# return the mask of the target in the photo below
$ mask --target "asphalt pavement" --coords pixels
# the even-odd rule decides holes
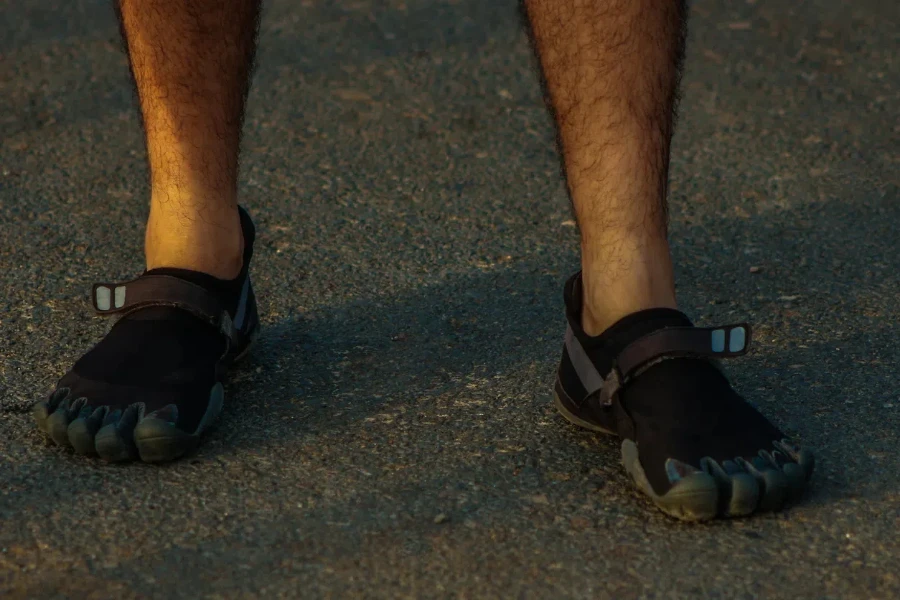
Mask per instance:
[[[245,135],[240,192],[260,231],[254,269],[265,333],[250,360],[231,377],[224,418],[197,453],[168,466],[108,465],[48,445],[34,429],[28,407],[106,330],[86,304],[91,282],[129,278],[139,272],[148,187],[140,124],[112,9],[107,0],[0,2],[0,513],[0,598],[900,598],[900,374],[900,261],[898,4],[891,2],[695,0],[671,178],[671,233],[681,307],[702,326],[747,319],[757,328],[754,353],[727,365],[736,385],[772,419],[817,451],[819,464],[806,499],[783,513],[689,526],[666,517],[636,491],[620,466],[617,441],[570,427],[553,409],[549,394],[564,329],[561,284],[578,266],[577,234],[559,175],[554,136],[515,1],[445,0],[272,1],[266,6]]]

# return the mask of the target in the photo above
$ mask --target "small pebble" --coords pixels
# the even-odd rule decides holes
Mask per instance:
[[[758,273],[761,271],[761,267],[757,266],[752,266],[749,268],[749,272],[752,273]]]
[[[449,517],[444,513],[439,513],[434,519],[434,523],[437,524],[441,524],[446,522],[449,521]]]

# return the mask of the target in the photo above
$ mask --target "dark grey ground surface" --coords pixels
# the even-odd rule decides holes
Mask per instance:
[[[85,304],[89,283],[138,273],[147,190],[142,141],[113,15],[106,0],[0,2],[0,537],[0,598],[211,597],[768,597],[895,598],[900,596],[900,457],[900,384],[898,142],[898,10],[896,2],[698,1],[694,3],[681,124],[673,147],[672,238],[682,307],[702,325],[748,317],[757,327],[756,352],[730,366],[738,386],[780,424],[817,450],[821,463],[806,501],[782,514],[690,527],[666,518],[635,492],[618,463],[618,443],[570,427],[551,407],[549,391],[563,331],[561,285],[577,265],[577,237],[558,175],[551,129],[513,0],[271,2],[265,14],[258,72],[248,114],[242,193],[258,222],[260,237],[255,273],[266,332],[250,362],[234,375],[222,424],[195,456],[169,466],[109,466],[44,445],[26,409],[105,329]]]

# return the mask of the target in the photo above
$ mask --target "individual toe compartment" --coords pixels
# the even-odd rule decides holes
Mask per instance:
[[[174,424],[151,416],[141,421],[135,431],[135,441],[141,460],[151,463],[167,462],[180,457],[197,446],[200,437],[189,434],[178,429]]]
[[[738,457],[734,461],[755,478],[760,488],[760,497],[758,510],[766,512],[779,510],[785,503],[789,497],[790,485],[788,478],[782,470],[778,468],[763,456],[756,456],[749,461]]]
[[[655,503],[667,513],[680,519],[692,521],[701,521],[714,518],[718,514],[720,503],[718,485],[714,478],[707,473],[693,466],[675,459],[669,458],[666,462],[666,471],[672,486],[666,493],[655,498]]]
[[[637,446],[632,440],[624,439],[622,445],[622,456],[623,464],[634,480],[636,485],[649,496],[657,507],[670,516],[687,521],[704,521],[714,518],[718,511],[719,495],[717,483],[712,476],[680,461],[668,459],[666,469],[673,486],[663,495],[657,494],[648,480],[638,454]]]
[[[139,422],[135,428],[134,438],[141,460],[152,463],[165,462],[178,458],[196,446],[200,437],[184,432],[176,426],[178,419],[178,410],[176,405],[171,404],[148,415]]]
[[[788,479],[790,488],[790,499],[795,500],[801,496],[806,488],[814,467],[814,457],[810,451],[802,449],[786,440],[772,442],[776,449],[771,455]]]
[[[773,446],[788,456],[798,465],[799,465],[806,480],[810,479],[814,470],[815,464],[815,456],[810,450],[802,448],[800,446],[788,439],[773,442]]]
[[[68,437],[70,442],[76,453],[84,455],[92,455],[96,454],[95,442],[95,437],[109,412],[109,407],[104,406],[91,410],[91,407],[84,407],[78,417],[71,422],[68,426]]]
[[[49,430],[48,419],[57,409],[63,400],[67,399],[70,394],[70,389],[66,387],[58,387],[45,398],[32,405],[32,414],[39,429],[44,432],[49,434]]]
[[[135,426],[142,416],[144,408],[144,404],[132,404],[123,411],[117,410],[109,414],[103,421],[103,425],[96,434],[94,440],[96,451],[101,458],[111,462],[124,462],[133,460],[138,457],[137,449],[134,443],[133,434]]]
[[[64,447],[71,447],[68,435],[68,427],[70,422],[79,415],[82,408],[86,406],[88,399],[81,397],[74,400],[70,397],[63,400],[56,409],[46,420],[46,430],[52,440],[58,445]]]
[[[719,509],[721,515],[731,517],[745,516],[753,513],[756,509],[759,501],[760,491],[758,483],[754,477],[730,461],[726,461],[727,465],[724,467],[710,457],[706,457],[701,460],[701,468],[714,477],[719,487],[720,495],[720,502]]]

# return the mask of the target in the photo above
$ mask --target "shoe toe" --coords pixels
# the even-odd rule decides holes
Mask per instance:
[[[64,447],[70,447],[70,442],[68,436],[68,428],[70,421],[68,417],[68,411],[64,410],[55,410],[46,420],[46,430],[52,440],[58,445]]]
[[[103,425],[98,431],[94,439],[96,451],[100,457],[110,462],[128,462],[138,457],[133,437],[134,428],[143,410],[143,405],[131,405],[123,411],[119,410],[114,411],[104,418]]]
[[[83,455],[96,455],[95,437],[101,426],[104,418],[109,411],[108,407],[103,406],[92,411],[84,408],[79,416],[68,425],[68,437],[70,442],[76,453]]]

